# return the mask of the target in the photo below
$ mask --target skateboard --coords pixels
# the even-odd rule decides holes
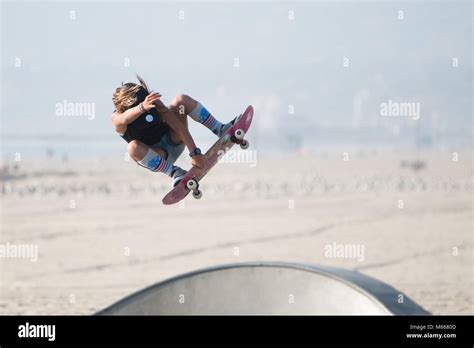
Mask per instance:
[[[239,116],[233,126],[226,131],[204,155],[207,160],[207,164],[204,168],[192,167],[185,176],[162,200],[163,204],[168,205],[174,204],[182,200],[192,191],[194,199],[198,199],[202,198],[202,192],[199,184],[202,179],[216,164],[223,155],[235,144],[239,144],[242,149],[247,149],[250,143],[244,137],[249,128],[253,118],[253,106],[248,106],[244,113]]]

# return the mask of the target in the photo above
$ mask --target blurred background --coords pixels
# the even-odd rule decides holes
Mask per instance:
[[[38,259],[8,255],[1,258],[0,312],[6,314],[89,314],[146,285],[189,270],[223,263],[256,260],[274,260],[316,263],[359,270],[395,286],[434,314],[473,314],[473,244],[472,1],[333,1],[245,1],[63,2],[5,1],[1,2],[1,200],[0,247],[33,246]],[[160,200],[171,187],[168,178],[136,166],[126,155],[126,143],[115,133],[109,118],[113,110],[112,94],[122,82],[135,82],[137,73],[169,103],[176,94],[187,93],[203,103],[219,119],[226,122],[252,104],[256,113],[248,136],[251,146],[247,153],[235,148],[202,182],[203,199],[195,202],[191,197],[176,206],[164,207]],[[191,131],[199,147],[206,150],[216,138],[202,126],[191,122]],[[364,255],[333,255],[326,250],[340,246],[358,246]],[[189,159],[184,154],[178,163],[189,168]]]

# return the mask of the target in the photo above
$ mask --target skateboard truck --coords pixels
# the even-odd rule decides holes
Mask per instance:
[[[249,145],[249,143],[248,141],[244,139],[245,133],[242,129],[237,129],[231,137],[231,141],[240,145],[241,149],[246,150],[244,149],[248,149]]]
[[[195,199],[199,199],[202,198],[202,191],[199,190],[199,185],[196,179],[194,178],[192,178],[187,181],[186,185],[189,190],[192,191],[192,194]]]

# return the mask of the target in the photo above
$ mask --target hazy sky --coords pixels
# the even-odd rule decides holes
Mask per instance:
[[[134,81],[134,73],[142,75],[153,88],[161,92],[167,104],[176,93],[186,93],[202,101],[219,119],[228,120],[250,104],[255,106],[256,114],[253,136],[279,143],[280,136],[301,138],[303,143],[310,143],[314,137],[330,142],[345,141],[348,135],[369,134],[382,142],[388,134],[403,137],[404,133],[432,136],[436,139],[472,137],[472,1],[377,2],[373,1],[329,2],[143,2],[131,1],[109,2],[2,2],[2,134],[7,135],[57,134],[66,135],[98,135],[105,138],[115,136],[109,117],[113,109],[111,94],[122,81]],[[380,112],[381,104],[390,100],[399,103],[418,103],[421,117],[383,117]],[[93,115],[58,115],[58,103],[85,103],[95,111]],[[197,139],[209,139],[209,134],[201,127],[192,126]]]

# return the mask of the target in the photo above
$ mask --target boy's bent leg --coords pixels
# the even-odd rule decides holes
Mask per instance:
[[[173,100],[170,106],[174,110],[180,115],[188,115],[194,120],[202,124],[212,131],[215,134],[219,136],[222,134],[224,129],[227,130],[229,124],[224,125],[216,119],[214,117],[201,103],[195,100],[189,96],[182,94],[178,94]]]
[[[133,140],[128,143],[128,153],[132,159],[138,162],[142,160],[145,156],[149,148],[148,146],[141,142],[136,140]],[[155,149],[155,151],[160,157],[165,158],[167,157],[166,152],[160,149]]]
[[[134,140],[129,143],[128,150],[129,155],[138,163],[142,166],[156,172],[161,172],[171,177],[172,177],[174,172],[179,168],[170,163],[166,161],[166,152],[162,150],[158,149],[152,149],[146,145],[138,141]]]

